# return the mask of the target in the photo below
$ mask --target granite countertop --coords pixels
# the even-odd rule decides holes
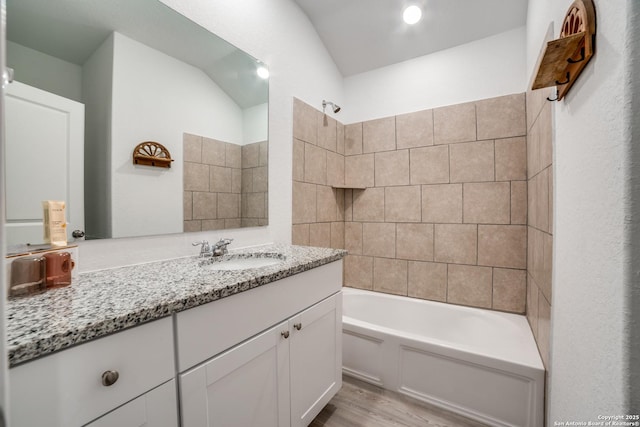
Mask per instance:
[[[253,254],[257,257],[281,254],[286,258],[279,265],[255,269],[228,271],[212,271],[199,267],[203,259],[196,256],[123,267],[80,274],[71,286],[55,289],[34,296],[9,300],[7,304],[8,321],[7,330],[9,365],[12,367],[36,358],[134,326],[254,288],[343,258],[347,252],[343,250],[273,244],[228,251],[230,255],[241,254]],[[203,262],[214,262],[210,258]]]

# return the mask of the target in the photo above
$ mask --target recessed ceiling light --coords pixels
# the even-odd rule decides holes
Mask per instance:
[[[414,5],[406,7],[403,13],[403,18],[406,24],[412,25],[416,23],[421,19],[422,13],[421,9],[417,6]]]
[[[256,71],[258,76],[263,79],[267,79],[269,76],[269,72],[267,68],[263,66],[259,66]]]

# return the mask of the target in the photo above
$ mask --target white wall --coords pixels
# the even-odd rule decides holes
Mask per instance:
[[[234,246],[243,246],[274,241],[287,242],[291,241],[292,169],[292,100],[294,96],[312,105],[320,106],[323,99],[331,99],[340,104],[343,100],[342,78],[314,29],[302,11],[290,0],[248,0],[240,2],[197,0],[162,0],[168,5],[266,64],[270,70],[269,110],[269,183],[278,190],[269,194],[270,226],[225,231],[225,236],[235,238]],[[129,239],[84,242],[81,248],[80,270],[83,271],[185,255],[195,253],[189,242],[204,238],[213,239],[221,236],[215,232],[197,233]]]
[[[640,367],[629,364],[629,308],[626,302],[633,284],[637,287],[638,261],[634,262],[628,249],[629,229],[638,225],[637,212],[630,211],[631,194],[629,182],[632,173],[629,102],[629,83],[633,74],[628,61],[628,38],[639,29],[636,22],[631,29],[627,16],[634,0],[612,2],[596,1],[597,25],[596,54],[565,99],[555,105],[554,174],[554,226],[553,295],[551,325],[551,375],[548,426],[555,421],[597,420],[598,415],[628,414],[628,394],[631,371],[637,372]],[[527,38],[527,76],[531,76],[547,26],[553,20],[556,35],[571,1],[529,0],[529,10]]]
[[[525,67],[526,57],[524,48],[526,29],[522,27],[507,32],[435,53],[349,77],[345,79],[345,102],[338,118],[345,124],[438,107],[526,91]]]
[[[268,139],[268,103],[265,103],[243,110],[243,145],[265,141]]]
[[[114,38],[112,33],[93,53],[83,66],[83,101],[85,105],[85,160],[84,164],[85,198],[85,229],[86,237],[90,239],[111,237],[111,171],[109,166],[111,157],[111,121],[112,99],[113,61]]]
[[[76,101],[82,102],[82,67],[13,42],[7,41],[7,65],[15,70],[14,78],[21,82]]]
[[[112,237],[177,233],[183,230],[183,173],[182,152],[184,132],[209,137],[226,142],[241,143],[243,136],[242,109],[201,70],[115,32],[114,37],[114,61],[111,150],[112,212]],[[164,145],[175,160],[169,169],[138,166],[132,163],[133,148],[143,141],[154,141]]]

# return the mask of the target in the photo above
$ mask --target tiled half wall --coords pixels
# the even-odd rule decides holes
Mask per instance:
[[[440,301],[519,313],[525,313],[527,273],[527,163],[525,94],[513,95],[379,119],[344,126],[301,101],[294,99],[293,181],[293,243],[346,248],[350,254],[345,260],[345,285],[359,288]],[[331,186],[344,185],[348,187],[362,187],[366,189],[336,189]]]
[[[204,231],[263,225],[268,223],[267,210],[267,142],[260,142],[242,146],[197,135],[185,133],[183,137],[184,173],[184,231]]]

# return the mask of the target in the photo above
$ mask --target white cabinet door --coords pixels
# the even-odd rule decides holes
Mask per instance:
[[[75,229],[84,230],[84,104],[15,81],[6,88],[6,151],[5,156],[6,178],[6,237],[8,245],[28,243],[41,244],[43,237],[41,200],[62,200],[66,202],[68,240],[72,241],[71,232]]]
[[[267,427],[290,426],[289,387],[289,334],[286,321],[268,330],[185,373],[180,376],[181,396],[181,411],[183,427],[247,427],[254,426]]]
[[[301,426],[307,426],[338,391],[342,385],[342,343],[341,339],[342,319],[342,293],[340,292],[311,307],[289,320],[289,328],[291,332],[290,352],[291,416],[292,427]]]
[[[178,421],[175,380],[171,380],[124,405],[96,420],[88,424],[87,427],[178,427]]]

